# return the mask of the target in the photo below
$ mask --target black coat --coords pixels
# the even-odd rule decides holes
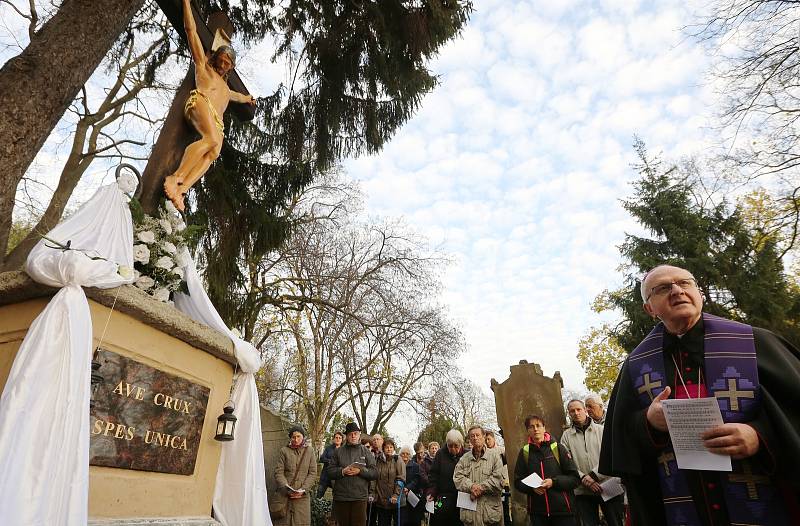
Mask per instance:
[[[540,448],[530,443],[528,457],[526,462],[523,448],[520,451],[515,465],[514,484],[515,488],[528,496],[528,512],[545,516],[558,515],[572,515],[574,508],[574,500],[573,489],[580,483],[580,479],[577,468],[568,450],[558,443],[559,456],[557,460],[550,446],[556,441],[551,440],[542,443]],[[525,478],[535,472],[544,480],[548,478],[553,481],[553,486],[542,495],[535,494],[534,489],[520,482]]]
[[[464,453],[464,448],[458,455],[451,455],[446,447],[438,451],[432,463],[428,476],[430,484],[427,492],[434,497],[442,495],[452,496],[456,496],[458,491],[453,481],[453,476],[456,464]]]
[[[329,478],[326,472],[326,469],[333,457],[333,455],[337,448],[336,448],[334,444],[329,444],[324,450],[321,456],[319,461],[324,465],[320,473],[320,480],[319,482],[320,486],[327,488],[329,485]]]
[[[800,470],[800,405],[796,404],[800,374],[800,351],[784,339],[766,330],[754,326],[753,330],[762,400],[760,412],[755,420],[747,423],[757,430],[764,445],[754,459],[775,466],[773,481],[785,491],[785,497],[794,501],[796,506],[800,499],[800,485],[797,481],[797,474]],[[656,457],[661,453],[652,445],[651,434],[661,433],[650,429],[646,421],[646,410],[641,407],[635,393],[626,360],[618,377],[607,408],[599,467],[600,473],[623,477],[633,522],[645,526],[665,526],[666,521],[658,477]],[[687,480],[702,521],[707,519],[703,510],[705,490],[695,491],[696,480],[701,473],[705,480],[719,479],[719,472],[687,471]],[[698,338],[702,345],[704,331]],[[665,360],[665,366],[671,366],[670,360]],[[667,378],[673,378],[668,369]],[[703,328],[698,322],[698,330]],[[665,442],[668,435],[663,434]]]
[[[420,496],[419,492],[421,488],[420,467],[418,463],[412,458],[406,465],[406,483],[405,487],[409,490]]]

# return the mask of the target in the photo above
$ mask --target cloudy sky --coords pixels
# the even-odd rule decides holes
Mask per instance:
[[[582,389],[583,373],[575,357],[579,338],[601,319],[590,310],[591,301],[601,290],[620,285],[618,246],[626,233],[639,231],[635,223],[620,206],[619,199],[631,194],[634,133],[646,141],[651,151],[678,157],[700,149],[710,140],[708,106],[711,99],[704,77],[709,64],[706,52],[681,29],[695,20],[685,1],[581,0],[537,1],[480,0],[463,38],[447,46],[432,66],[441,76],[441,86],[426,98],[422,109],[380,154],[347,162],[348,174],[362,182],[372,213],[402,216],[456,259],[445,275],[445,301],[463,329],[470,347],[461,363],[467,375],[488,391],[490,378],[506,380],[510,366],[523,359],[540,364],[548,376],[560,369],[567,388]]]
[[[402,217],[455,259],[443,276],[446,287],[443,299],[465,335],[470,349],[460,362],[466,375],[488,391],[490,379],[506,380],[509,366],[523,359],[540,364],[548,376],[560,369],[567,388],[582,390],[583,373],[575,357],[579,338],[602,320],[589,309],[593,298],[603,290],[620,285],[618,246],[627,232],[638,232],[638,227],[619,204],[631,191],[634,134],[645,140],[650,150],[678,158],[715,143],[711,123],[712,89],[705,84],[710,56],[683,28],[697,21],[695,9],[684,0],[547,0],[537,1],[475,0],[475,11],[462,37],[446,46],[431,67],[442,77],[439,88],[425,98],[422,108],[379,155],[346,160],[345,170],[362,184],[370,214]],[[263,58],[270,50],[256,48],[246,52],[239,69],[254,93],[269,92],[287,71],[279,66],[264,69]],[[69,127],[62,127],[36,161],[46,171],[57,165]],[[8,31],[25,40],[7,11],[2,20],[6,32],[0,56],[10,53]],[[97,177],[75,196],[86,198]]]

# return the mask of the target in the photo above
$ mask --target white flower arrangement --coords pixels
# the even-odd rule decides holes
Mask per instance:
[[[133,246],[133,251],[134,261],[140,263],[147,263],[150,258],[150,251],[145,244],[138,244]]]
[[[162,302],[169,302],[173,293],[177,291],[188,292],[185,281],[185,268],[191,261],[188,246],[189,237],[196,233],[196,227],[188,228],[177,210],[168,200],[159,208],[156,217],[143,214],[137,200],[131,199],[131,208],[135,223],[134,231],[137,242],[133,247],[134,251],[135,270],[133,276],[136,277],[135,286]]]
[[[151,230],[146,230],[144,231],[137,232],[137,238],[144,243],[149,244],[154,243],[156,238],[154,232]]]

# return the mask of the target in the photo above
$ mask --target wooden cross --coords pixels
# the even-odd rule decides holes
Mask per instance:
[[[638,393],[647,393],[651,401],[655,398],[655,394],[653,393],[653,389],[663,386],[660,379],[651,383],[650,373],[644,373],[644,385],[638,388]]]
[[[657,458],[658,462],[664,466],[665,473],[668,478],[671,474],[671,471],[669,467],[669,462],[675,460],[675,456],[674,453],[668,453],[664,452]]]
[[[771,484],[771,480],[769,477],[762,475],[753,475],[750,463],[746,461],[742,463],[743,474],[729,474],[727,479],[731,482],[746,484],[749,499],[754,500],[758,500],[757,483],[766,484]]]
[[[195,133],[185,121],[184,114],[184,105],[189,93],[194,87],[194,66],[192,65],[177,91],[174,99],[142,175],[142,190],[140,200],[145,213],[153,214],[163,196],[163,186],[165,178],[179,166],[185,148],[193,139]],[[207,24],[193,4],[193,14],[198,35],[205,49],[211,49],[216,29],[221,28],[230,36],[233,32],[233,26],[225,13],[219,12],[210,15]],[[157,0],[158,4],[178,33],[185,39],[181,0]],[[231,113],[242,122],[252,120],[255,114],[255,108],[246,104],[231,102],[226,113]],[[234,69],[228,77],[228,83],[231,89],[243,94],[250,94]]]
[[[728,391],[715,391],[715,398],[725,398],[729,399],[729,406],[731,411],[739,411],[739,398],[745,398],[754,399],[754,391],[738,391],[736,380],[735,378],[728,378]]]

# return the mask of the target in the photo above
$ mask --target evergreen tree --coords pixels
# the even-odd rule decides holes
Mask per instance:
[[[648,158],[644,144],[637,140],[635,147],[640,160],[638,167],[641,177],[634,185],[634,196],[622,204],[651,234],[651,238],[628,235],[620,250],[626,261],[625,287],[600,297],[606,308],[619,308],[623,314],[624,320],[611,330],[611,336],[629,353],[650,331],[655,322],[643,312],[640,285],[644,273],[658,264],[666,263],[683,267],[693,273],[706,299],[704,311],[769,329],[781,334],[796,345],[800,344],[800,293],[797,286],[785,275],[782,257],[775,240],[756,235],[745,220],[740,207],[731,205],[725,200],[715,204],[709,196],[697,194],[699,170],[695,163],[665,167],[657,160]]]
[[[251,3],[280,14],[272,18],[270,25],[249,26],[242,10],[231,10],[235,25],[251,35],[267,31],[279,38],[275,56],[296,65],[298,73],[290,86],[280,86],[271,96],[260,99],[254,122],[226,122],[226,139],[220,158],[196,187],[196,212],[191,220],[207,227],[209,234],[203,241],[209,295],[225,320],[234,325],[244,324],[259,313],[252,296],[240,292],[252,284],[249,268],[284,240],[292,225],[283,213],[284,202],[301,191],[318,174],[332,169],[341,158],[376,152],[417,109],[423,96],[435,87],[437,80],[426,64],[442,45],[461,31],[471,11],[470,1],[442,0],[417,1],[391,0],[355,2],[344,0],[280,3],[268,0]]]
[[[198,217],[212,232],[205,244],[209,251],[209,279],[220,286],[212,294],[217,302],[231,299],[221,293],[244,282],[238,259],[257,257],[278,244],[289,228],[279,215],[280,203],[343,157],[377,151],[417,109],[423,96],[436,85],[436,77],[425,65],[443,44],[460,32],[472,9],[470,0],[320,0],[304,2],[279,2],[275,0],[251,0],[233,5],[227,0],[199,0],[196,5],[204,15],[220,9],[227,12],[237,30],[237,40],[248,46],[267,38],[277,43],[273,54],[262,59],[287,61],[296,73],[288,86],[278,86],[274,94],[259,101],[260,116],[255,123],[228,123],[226,147],[223,156],[208,176],[208,185],[200,185],[196,203],[206,208]],[[65,0],[50,21],[33,34],[30,46],[0,69],[0,108],[11,112],[0,132],[0,160],[2,187],[0,191],[0,261],[5,254],[16,188],[25,170],[70,102],[142,4],[143,0]],[[228,218],[230,213],[248,216],[239,221]],[[217,192],[226,182],[237,187]],[[172,6],[171,0],[159,0],[160,6]],[[252,230],[237,230],[241,225]]]
[[[448,418],[442,415],[435,415],[419,434],[417,440],[427,445],[430,441],[435,441],[439,443],[441,448],[446,448],[445,440],[446,434],[452,429],[458,429],[463,435],[465,431],[461,429],[458,425]]]

